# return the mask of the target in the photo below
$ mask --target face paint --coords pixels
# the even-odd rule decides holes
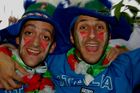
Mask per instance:
[[[81,36],[83,38],[87,36],[89,34],[86,32],[80,32],[79,36],[80,34],[80,38]]]
[[[81,41],[88,36],[88,32],[79,32],[77,31],[79,39],[79,41]]]
[[[97,35],[97,39],[101,41],[104,41],[106,33],[104,32],[98,32]]]
[[[43,61],[46,57],[50,51],[49,50],[51,46],[53,39],[52,35],[53,31],[53,27],[50,23],[39,21],[27,21],[25,24],[25,25],[22,31],[21,36],[20,51],[19,49],[20,56],[24,62],[27,66],[34,67],[40,64],[40,62],[44,62]]]
[[[21,45],[26,45],[31,44],[29,43],[33,41],[34,40],[30,37],[24,37],[24,38],[21,43],[23,44]]]
[[[106,34],[107,30],[106,28],[106,24],[105,22],[98,19],[98,18],[87,16],[82,15],[80,16],[79,16],[75,24],[74,29],[74,43],[76,47],[76,48],[79,52],[79,54],[77,54],[80,58],[86,61],[87,63],[94,64],[99,60],[104,50],[104,45],[105,47],[107,35]]]
[[[47,49],[48,50],[51,44],[51,42],[49,42],[41,41],[40,43],[40,47],[42,47],[42,49],[46,50]]]

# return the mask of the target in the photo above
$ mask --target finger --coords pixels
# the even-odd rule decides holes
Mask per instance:
[[[21,83],[17,82],[12,79],[8,79],[8,82],[10,86],[11,87],[15,89],[16,88],[20,88],[21,87]]]
[[[11,87],[10,86],[8,83],[8,82],[1,80],[1,84],[2,84],[4,89],[9,90],[14,89]]]
[[[113,47],[109,49],[106,55],[107,59],[108,58],[114,53],[115,49],[114,47]]]
[[[22,78],[18,73],[17,75],[16,71],[12,77],[12,79],[18,82],[22,82]]]
[[[16,83],[13,77],[12,76],[8,76],[8,77],[1,79],[0,81],[4,89],[5,87],[7,90],[16,89],[14,88],[18,88],[22,85]],[[15,76],[14,74],[13,76]]]
[[[22,74],[20,75],[28,75],[29,73],[22,67],[17,63],[15,61],[15,66],[17,70]]]
[[[112,48],[107,52],[106,57],[107,58],[109,58],[112,52],[113,52],[112,49]]]
[[[116,59],[118,55],[114,55],[109,59],[110,61],[111,62]]]
[[[4,88],[2,84],[0,84],[0,89],[3,88]]]
[[[111,49],[107,57],[109,59],[107,60],[112,60],[112,62],[115,58],[116,57],[120,54],[118,53],[119,51],[115,48],[111,48]]]

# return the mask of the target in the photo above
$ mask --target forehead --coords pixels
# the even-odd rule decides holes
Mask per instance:
[[[39,20],[30,20],[26,21],[23,25],[21,29],[20,35],[22,35],[24,31],[30,30],[28,31],[34,31],[36,33],[49,33],[53,38],[54,36],[53,37],[54,33],[55,35],[54,26],[48,22],[43,21]]]
[[[53,25],[51,23],[39,20],[29,20],[25,22],[24,25],[31,24],[35,25],[36,27],[39,23],[42,27],[46,25],[53,27]]]
[[[106,25],[107,24],[103,21],[95,17],[88,16],[82,15],[81,15],[77,18],[76,23],[85,22],[98,22],[102,23]]]
[[[23,26],[23,29],[27,27],[34,29],[37,29],[47,31],[51,31],[51,34],[54,28],[53,25],[48,22],[41,21],[37,20],[29,20],[25,22]]]

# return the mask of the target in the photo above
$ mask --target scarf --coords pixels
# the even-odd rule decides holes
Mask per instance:
[[[82,74],[86,76],[85,77],[84,81],[85,85],[89,85],[91,81],[93,81],[95,76],[96,76],[101,73],[101,72],[105,70],[105,68],[111,63],[107,60],[109,59],[104,58],[106,57],[106,53],[108,52],[111,47],[109,45],[106,49],[105,54],[103,54],[103,55],[97,63],[93,65],[89,64],[88,64],[80,58],[76,56],[75,51],[76,53],[76,49],[74,48],[70,49],[67,53],[68,63],[69,64],[71,69],[76,73],[78,74]]]
[[[26,76],[23,76],[17,69],[17,73],[21,76],[22,76],[23,82],[25,83],[25,87],[24,91],[27,93],[54,93],[54,86],[52,81],[51,80],[51,73],[47,70],[47,66],[39,66],[35,68],[32,68],[26,65],[19,56],[17,50],[11,50],[12,52],[12,56],[11,56],[13,60],[17,62],[20,66],[26,69],[28,73],[29,71],[30,75]]]

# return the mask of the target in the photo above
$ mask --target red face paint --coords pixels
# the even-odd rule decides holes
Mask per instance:
[[[23,45],[26,46],[27,46],[33,43],[35,39],[33,38],[37,38],[40,39],[40,37],[29,36],[25,36],[23,40]],[[49,42],[46,41],[41,39],[40,41],[39,39],[40,44],[39,42],[39,46],[43,48],[45,50],[48,48]]]
[[[33,38],[31,37],[24,37],[23,42],[24,47],[25,45],[29,45],[32,41],[33,43]]]
[[[50,37],[50,34],[54,32],[52,32],[53,30],[53,26],[50,24],[46,22],[38,21],[28,21],[24,24],[24,28],[22,30],[21,36],[21,40],[19,46],[20,47],[19,54],[22,59],[26,65],[30,66],[31,67],[37,66],[38,64],[44,60],[46,56],[50,51],[47,49],[49,49],[52,42],[52,37]]]
[[[105,32],[101,31],[102,32],[98,32],[97,35],[98,40],[103,41],[104,41],[105,36]]]
[[[48,48],[50,43],[42,40],[40,41],[40,45],[44,50]]]
[[[84,31],[81,31],[80,33],[80,37],[84,38],[85,37],[89,34],[88,33]]]
[[[32,37],[25,37],[24,40],[25,45],[26,44],[32,41],[31,38]]]

